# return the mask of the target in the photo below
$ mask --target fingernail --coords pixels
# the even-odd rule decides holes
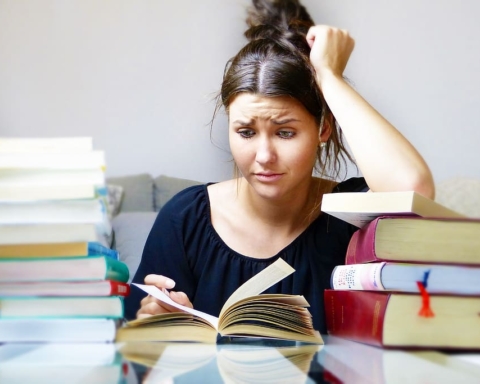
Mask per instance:
[[[165,284],[167,288],[173,288],[175,286],[175,282],[174,281],[170,279],[166,279]]]

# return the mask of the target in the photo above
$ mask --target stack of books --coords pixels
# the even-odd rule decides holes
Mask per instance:
[[[327,195],[321,210],[360,227],[353,235],[348,246],[345,265],[335,267],[331,277],[331,289],[325,291],[325,302],[328,334],[372,345],[396,348],[420,348],[480,350],[480,218],[467,218],[433,201],[413,192],[393,192],[389,193],[352,193]]]
[[[101,238],[111,230],[106,209],[105,199],[104,152],[93,150],[91,138],[0,138],[0,342],[100,342],[114,341],[118,322],[123,316],[123,297],[129,294],[128,267],[118,259],[118,253],[100,242]]]

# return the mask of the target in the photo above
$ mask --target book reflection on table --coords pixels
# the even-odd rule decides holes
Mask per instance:
[[[223,344],[183,343],[139,342],[130,342],[122,345],[119,350],[124,359],[150,368],[143,380],[142,384],[168,382],[174,378],[191,373],[206,379],[205,373],[216,374],[224,383],[243,383],[247,382],[278,383],[306,382],[311,362],[316,353],[323,347],[319,345],[286,343],[275,346],[263,346],[256,343],[227,343]],[[216,366],[217,372],[207,371],[212,365]]]

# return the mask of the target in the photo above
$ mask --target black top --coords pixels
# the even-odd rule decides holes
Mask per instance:
[[[310,305],[314,328],[322,333],[326,333],[323,293],[325,289],[330,287],[330,279],[333,268],[337,265],[344,264],[347,246],[351,236],[357,228],[345,222],[324,213],[316,219],[291,243],[276,255],[266,259],[259,259],[240,254],[229,248],[223,241],[212,226],[210,204],[206,185],[193,186],[181,191],[168,202],[159,213],[147,239],[139,267],[132,282],[143,284],[145,276],[149,274],[160,274],[173,279],[176,283],[174,290],[186,292],[195,309],[217,316],[229,296],[241,285],[280,257],[293,267],[296,271],[264,292],[303,295]],[[136,287],[132,285],[131,294],[125,301],[125,315],[128,320],[135,318],[140,305],[140,300],[147,295]],[[337,185],[334,192],[359,192],[368,190],[364,178],[351,178]]]

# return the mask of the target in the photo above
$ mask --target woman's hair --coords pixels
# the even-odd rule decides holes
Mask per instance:
[[[248,8],[247,29],[244,34],[249,41],[226,65],[220,93],[217,98],[217,105],[214,116],[222,106],[228,111],[230,104],[237,95],[243,93],[252,93],[268,97],[289,96],[299,101],[315,119],[318,126],[326,119],[332,127],[332,133],[324,148],[318,148],[316,170],[322,176],[326,176],[336,179],[339,175],[342,163],[346,163],[346,158],[354,162],[344,145],[341,132],[336,125],[335,120],[323,97],[315,79],[315,71],[309,60],[310,48],[306,39],[307,32],[314,23],[307,11],[298,0],[253,0],[253,4]]]

